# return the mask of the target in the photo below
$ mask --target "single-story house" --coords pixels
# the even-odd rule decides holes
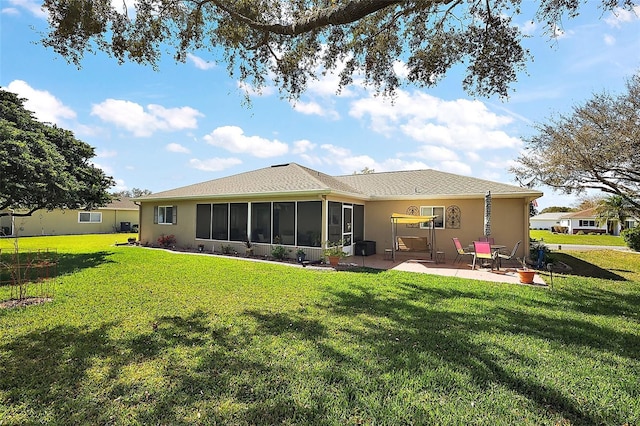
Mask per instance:
[[[415,250],[431,248],[445,253],[448,258],[455,257],[454,236],[467,245],[484,234],[485,196],[490,190],[491,198],[490,218],[491,234],[496,242],[511,248],[521,239],[519,257],[529,251],[529,203],[544,194],[531,189],[433,170],[420,170],[331,176],[290,162],[148,195],[135,200],[140,203],[140,219],[139,240],[144,244],[155,245],[160,236],[174,235],[177,246],[219,251],[230,248],[244,254],[246,241],[250,241],[254,254],[269,255],[274,245],[282,245],[294,254],[297,249],[303,249],[310,260],[320,259],[327,241],[344,241],[344,252],[360,255],[364,252],[357,248],[359,243],[367,248],[367,254],[398,246],[398,241],[392,241],[394,235],[406,241],[429,238],[424,247],[410,246]],[[432,223],[392,224],[391,216],[395,213],[435,217]]]
[[[558,232],[565,232],[566,229],[562,230],[560,229],[565,227],[562,224],[562,219],[568,212],[551,212],[547,213],[544,213],[533,216],[530,219],[530,229],[537,230],[546,230]]]
[[[581,232],[586,234],[593,233],[616,235],[620,235],[621,225],[617,219],[610,219],[606,221],[600,221],[597,216],[596,208],[590,208],[579,212],[565,213],[561,219],[561,225],[567,229],[567,233],[574,234]],[[638,225],[639,221],[633,217],[626,220],[624,225],[625,229],[629,228],[633,228]]]
[[[9,215],[0,217],[0,235],[9,237],[24,236],[58,235],[91,234],[135,231],[139,223],[139,207],[132,199],[123,197],[119,200],[115,200],[103,207],[99,207],[91,210],[58,209],[50,210],[38,210],[30,216],[17,216]],[[20,211],[9,210],[10,213],[19,213]]]

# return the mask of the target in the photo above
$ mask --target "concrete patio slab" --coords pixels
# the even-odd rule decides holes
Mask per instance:
[[[475,270],[471,269],[471,265],[463,261],[454,265],[452,259],[447,259],[441,263],[437,263],[429,258],[429,256],[422,253],[418,255],[406,253],[396,253],[396,261],[385,259],[385,254],[379,254],[368,256],[350,256],[342,260],[341,263],[368,267],[376,269],[393,270],[463,278],[468,279],[516,284],[521,284],[515,267],[511,265],[506,265],[498,270],[492,270],[488,267],[475,268]],[[537,272],[534,277],[534,285],[545,286],[547,285]]]

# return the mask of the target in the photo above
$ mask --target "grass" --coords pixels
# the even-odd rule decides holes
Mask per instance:
[[[538,230],[530,230],[530,237],[539,240],[544,240],[545,243],[552,244],[565,244],[588,245],[615,246],[627,246],[623,238],[619,236],[607,235],[578,235],[554,233],[550,231]]]
[[[113,236],[51,239],[22,239],[22,246],[55,246],[68,259],[61,269],[54,301],[43,305],[0,311],[0,424],[350,424],[531,424],[616,425],[640,423],[640,270],[632,260],[615,261],[614,256],[565,253],[567,262],[584,262],[617,275],[616,279],[594,278],[592,274],[554,275],[554,290],[391,271],[330,272],[202,255],[190,255],[133,247],[113,247]]]

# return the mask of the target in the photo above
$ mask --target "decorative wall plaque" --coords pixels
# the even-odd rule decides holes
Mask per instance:
[[[409,215],[418,216],[419,214],[419,207],[414,205],[407,207],[406,214]],[[417,224],[406,224],[407,229],[408,228],[419,228],[420,223],[415,223]]]
[[[457,205],[452,205],[447,207],[445,216],[446,218],[446,228],[455,229],[460,229],[461,215],[460,209]]]

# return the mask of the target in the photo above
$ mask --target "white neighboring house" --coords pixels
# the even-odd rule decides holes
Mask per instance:
[[[530,218],[530,229],[539,229],[572,234],[576,234],[581,231],[586,234],[593,233],[616,235],[620,235],[621,227],[618,220],[614,219],[609,220],[605,223],[600,223],[597,218],[596,209],[592,208],[577,212],[551,213],[544,213]],[[625,229],[630,228],[634,228],[640,224],[640,220],[634,218],[630,218],[626,220],[624,225]]]
[[[575,234],[581,231],[586,234],[591,233],[596,233],[614,235],[620,235],[621,225],[617,219],[611,219],[601,223],[598,221],[595,207],[586,210],[570,213],[566,213],[562,218],[562,226],[567,226],[567,232],[571,234]],[[640,221],[636,218],[629,218],[625,220],[624,229],[637,227]]]
[[[539,230],[548,230],[552,231],[554,227],[562,226],[561,221],[563,216],[567,214],[567,212],[553,212],[549,213],[544,213],[534,216],[530,218],[530,229]]]

